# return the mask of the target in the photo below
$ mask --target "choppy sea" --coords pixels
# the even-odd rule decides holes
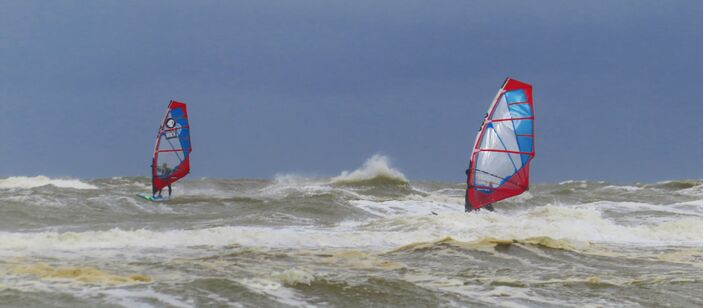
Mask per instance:
[[[282,174],[270,180],[188,178],[175,184],[171,201],[155,203],[134,196],[151,190],[148,177],[120,177],[101,179],[49,178],[42,176],[0,178],[0,306],[35,307],[197,307],[206,306],[239,307],[498,307],[639,307],[702,307],[702,181],[677,179],[665,182],[620,184],[577,180],[558,183],[532,185],[530,191],[495,205],[496,211],[463,212],[464,183],[411,181],[387,164],[385,157],[374,157],[359,169],[330,178],[312,178]]]

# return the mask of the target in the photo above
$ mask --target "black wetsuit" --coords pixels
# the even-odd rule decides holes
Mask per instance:
[[[171,197],[172,189],[171,184],[169,184],[168,187],[168,194],[169,198]],[[162,190],[161,188],[158,192],[158,196],[161,197],[162,197]]]
[[[492,204],[488,204],[484,206],[481,208],[473,209],[472,205],[468,202],[469,201],[465,202],[465,212],[470,212],[474,210],[478,211],[483,208],[489,211],[493,212],[494,210]]]
[[[173,170],[167,167],[163,167],[161,168],[157,167],[157,172],[161,172],[163,177],[164,177],[170,173]],[[170,199],[172,192],[172,188],[170,183],[168,186],[168,195]],[[162,197],[162,192],[163,188],[156,191],[152,194],[155,195],[157,194],[158,191],[158,196],[161,197]]]

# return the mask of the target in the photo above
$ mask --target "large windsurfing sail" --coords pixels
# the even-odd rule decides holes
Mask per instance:
[[[190,172],[190,165],[189,161],[191,150],[190,129],[186,105],[185,103],[175,101],[171,101],[168,106],[167,112],[160,126],[157,136],[153,154],[152,167],[152,187],[154,193],[184,177]]]
[[[529,188],[529,165],[535,154],[534,141],[534,110],[531,85],[513,79],[507,78],[485,115],[473,147],[468,172],[465,206],[467,210],[478,209],[489,204],[520,194]]]

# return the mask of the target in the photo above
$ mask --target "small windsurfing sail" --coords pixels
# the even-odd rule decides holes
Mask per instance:
[[[503,84],[485,116],[475,140],[467,174],[467,188],[465,202],[466,210],[478,209],[489,204],[520,194],[529,188],[529,165],[535,154],[534,143],[534,110],[532,92],[532,86],[514,79],[507,78]]]
[[[168,106],[165,117],[161,123],[156,139],[151,169],[152,173],[152,193],[154,193],[186,176],[190,171],[190,164],[189,160],[191,151],[190,129],[186,105],[185,103],[175,101],[171,101]]]

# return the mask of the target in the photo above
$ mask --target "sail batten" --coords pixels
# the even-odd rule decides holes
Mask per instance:
[[[514,79],[507,78],[491,104],[484,118],[474,143],[467,175],[466,209],[477,209],[487,205],[522,193],[528,189],[530,163],[535,155],[534,142],[534,110],[532,94],[532,86]]]

